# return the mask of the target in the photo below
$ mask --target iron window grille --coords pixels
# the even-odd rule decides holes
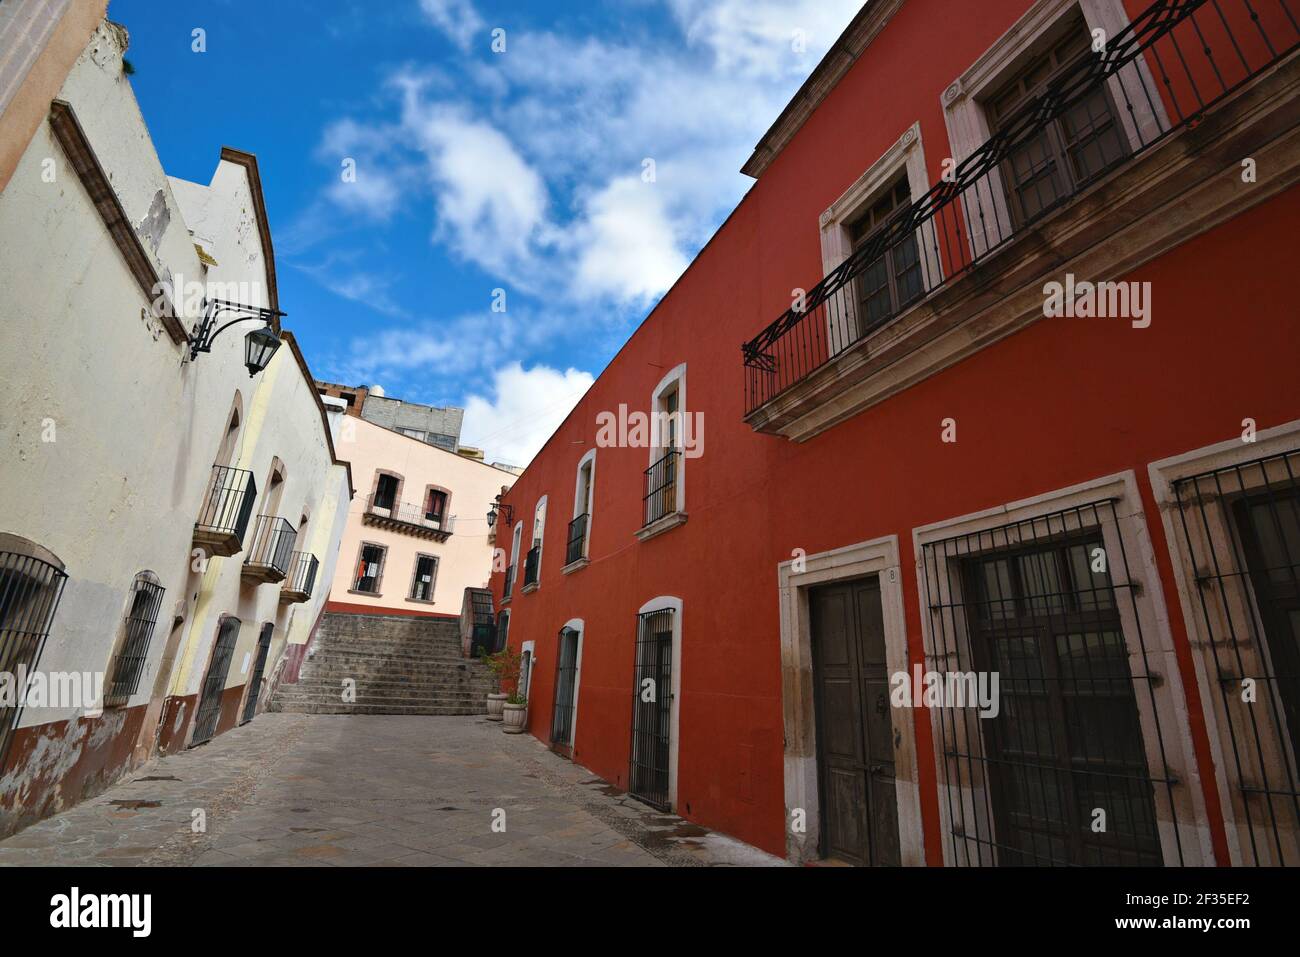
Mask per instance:
[[[471,602],[470,608],[472,628],[470,650],[471,657],[480,657],[496,650],[496,628],[492,592],[487,589],[472,589],[469,591]]]
[[[506,610],[498,614],[498,623],[496,631],[496,642],[493,649],[494,653],[503,650],[508,647],[508,634],[510,613]]]
[[[254,532],[253,543],[245,563],[249,568],[259,568],[274,571],[282,578],[288,577],[297,536],[297,530],[285,519],[270,515],[260,515],[257,519]]]
[[[255,504],[257,488],[252,472],[227,466],[214,466],[205,500],[196,525],[197,530],[217,534],[233,534],[242,542]]]
[[[527,553],[525,563],[525,570],[524,583],[525,587],[538,583],[541,547],[540,543],[534,545]]]
[[[670,811],[670,761],[674,609],[662,609],[639,615],[635,650],[629,780],[629,793],[634,797],[662,811]]]
[[[586,556],[586,538],[589,515],[585,513],[574,518],[568,526],[568,538],[566,552],[566,566],[578,561]]]
[[[1196,575],[1188,596],[1195,626],[1202,631],[1200,643],[1213,666],[1206,697],[1232,792],[1229,796],[1236,840],[1243,863],[1270,866],[1300,864],[1300,793],[1296,763],[1300,758],[1300,451],[1291,451],[1187,477],[1173,483],[1176,511],[1172,521]]]
[[[378,594],[386,553],[386,548],[376,545],[364,545],[362,549],[359,563],[354,580],[353,591]]]
[[[164,588],[154,574],[146,572],[136,576],[133,582],[130,602],[124,622],[124,639],[120,651],[115,657],[105,693],[105,704],[111,706],[124,705],[137,690],[144,669],[164,594]]]
[[[1300,28],[1287,0],[1264,5],[1258,0],[1156,0],[1106,43],[1104,52],[1088,54],[1068,65],[1005,120],[984,144],[870,238],[741,349],[745,370],[745,409],[748,414],[799,382],[876,328],[855,315],[858,280],[879,267],[880,261],[913,243],[919,245],[923,287],[928,294],[970,271],[1031,224],[1064,205],[1104,172],[1124,165],[1184,127],[1195,124],[1225,98],[1293,52],[1300,43]],[[1109,130],[1115,114],[1127,117],[1124,154],[1117,157]],[[1048,177],[1047,143],[1061,163],[1074,164],[1076,174],[1066,177],[1059,166]],[[1131,120],[1138,113],[1159,117],[1169,117],[1152,129]],[[1021,196],[1007,184],[1007,170],[1022,172]],[[1034,186],[1034,202],[1022,202],[1026,185]],[[1136,67],[1143,62],[1152,77]]]
[[[319,559],[313,554],[301,551],[294,551],[292,557],[292,563],[288,584],[284,590],[310,598],[314,591],[314,586],[319,570]]]
[[[644,499],[645,525],[649,525],[677,511],[677,484],[678,464],[681,454],[677,449],[671,449],[660,459],[645,470],[646,488]]]
[[[1113,498],[923,545],[925,594],[932,621],[928,666],[936,672],[999,676],[998,715],[981,719],[978,709],[945,701],[932,715],[941,742],[943,795],[950,827],[948,838],[951,861],[959,865],[1158,865],[1171,856],[1182,862],[1173,791],[1178,782],[1168,766],[1154,689],[1158,681],[1142,629]],[[1163,854],[1157,827],[1157,788],[1173,819],[1171,854]]]
[[[437,569],[437,558],[429,555],[419,555],[415,564],[409,597],[413,600],[427,602],[431,602],[434,591]]]
[[[505,571],[505,575],[503,591],[503,599],[509,599],[512,594],[513,586],[517,568],[515,564],[511,564]]]
[[[204,678],[191,746],[198,745],[211,739],[216,732],[221,714],[221,706],[230,664],[238,638],[240,623],[235,619],[226,619],[221,625],[208,669]]]
[[[551,736],[551,742],[554,747],[567,755],[571,752],[576,704],[577,650],[579,637],[578,632],[571,628],[563,628],[559,634],[555,691]]]
[[[0,551],[0,671],[15,676],[21,671],[29,673],[39,661],[61,598],[67,575],[62,569],[35,556],[16,552]],[[0,708],[0,773],[5,769],[10,745],[22,711],[23,700],[19,700],[13,708]],[[16,693],[27,689],[16,687]]]
[[[259,639],[257,655],[242,717],[242,723],[247,723],[255,717],[260,697],[260,693],[272,639],[274,626],[269,623],[263,626]]]

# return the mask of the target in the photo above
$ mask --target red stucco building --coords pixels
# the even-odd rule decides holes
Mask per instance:
[[[1300,645],[1300,393],[1293,274],[1300,203],[1300,69],[1295,5],[1277,0],[982,0],[869,1],[755,149],[745,168],[755,185],[510,490],[509,568],[492,582],[507,643],[529,653],[530,732],[620,788],[792,860],[943,865],[1092,863],[1253,865],[1300,862]],[[635,412],[652,419],[641,442]]]

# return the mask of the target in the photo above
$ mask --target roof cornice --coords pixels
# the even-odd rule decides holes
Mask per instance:
[[[868,0],[862,7],[758,143],[750,157],[741,169],[742,174],[757,178],[766,170],[899,9],[906,0]]]

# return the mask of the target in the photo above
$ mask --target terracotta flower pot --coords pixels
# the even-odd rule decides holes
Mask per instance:
[[[517,734],[523,732],[525,727],[527,714],[527,705],[505,703],[503,711],[504,725],[503,730],[507,733]]]
[[[497,693],[487,695],[487,719],[491,721],[501,721],[503,718],[503,709],[507,694]]]

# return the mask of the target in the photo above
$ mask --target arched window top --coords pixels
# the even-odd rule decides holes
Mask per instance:
[[[9,555],[27,557],[43,563],[55,569],[61,573],[65,571],[65,565],[52,551],[26,538],[9,533],[0,533],[0,555]]]

